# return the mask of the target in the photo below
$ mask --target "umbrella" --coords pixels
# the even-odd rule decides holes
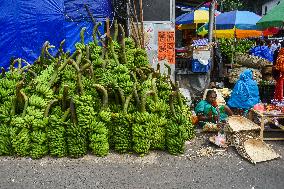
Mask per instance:
[[[263,28],[274,27],[279,27],[283,26],[284,18],[284,1],[281,1],[278,5],[273,8],[257,22],[257,25]]]
[[[197,10],[191,12],[185,13],[181,15],[176,18],[176,25],[185,24],[196,24],[205,23],[209,21],[209,9],[205,7],[202,7]],[[215,10],[215,16],[219,15],[220,13],[219,11]]]
[[[183,14],[176,18],[176,23],[177,25],[184,24],[192,24],[205,23],[209,21],[209,12],[206,10],[196,10],[193,12],[191,12]]]
[[[216,25],[214,32],[215,36],[221,38],[219,37],[231,38],[235,37],[239,38],[256,37],[262,36],[262,32],[257,30],[256,22],[258,22],[261,18],[260,16],[252,12],[246,11],[232,11],[228,12],[222,13],[216,17],[216,21],[215,25]],[[208,23],[198,29],[197,33],[200,35],[204,35],[209,32],[208,31]]]

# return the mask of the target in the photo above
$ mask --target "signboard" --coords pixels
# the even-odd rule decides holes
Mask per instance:
[[[167,59],[169,64],[175,64],[175,32],[173,31],[159,31],[158,34],[158,60],[160,61],[166,59]]]

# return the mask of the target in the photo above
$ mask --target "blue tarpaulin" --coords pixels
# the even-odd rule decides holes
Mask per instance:
[[[229,107],[234,108],[245,109],[247,110],[251,108],[255,105],[260,102],[259,91],[257,83],[254,79],[253,81],[253,75],[252,70],[248,69],[246,69],[242,74],[241,72],[240,77],[239,79],[236,83],[233,90],[230,98],[227,103]]]
[[[58,48],[60,43],[64,39],[66,39],[65,50],[74,51],[74,44],[80,40],[80,31],[82,27],[86,27],[85,39],[86,43],[92,39],[92,34],[93,24],[84,6],[86,3],[97,21],[103,23],[107,17],[112,18],[112,8],[110,0],[8,0],[0,0],[0,63],[1,67],[8,68],[10,59],[11,57],[22,58],[31,63],[39,56],[41,48],[44,42],[47,41]],[[104,24],[98,29],[103,33]]]

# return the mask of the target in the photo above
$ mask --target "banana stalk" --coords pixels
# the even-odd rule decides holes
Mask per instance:
[[[118,35],[118,24],[116,18],[114,21],[114,33],[113,40],[116,41],[117,41]]]
[[[94,43],[96,44],[94,45],[98,45],[99,43],[97,39],[97,35],[98,33],[100,38],[100,35],[98,31],[98,27],[102,25],[102,23],[100,22],[96,24],[94,25],[96,26],[94,26],[92,35]]]
[[[85,36],[84,36],[86,29],[86,27],[83,27],[80,32],[80,37],[82,45],[83,44],[85,44]]]
[[[148,91],[142,96],[141,101],[140,112],[143,113],[144,112],[145,114],[146,110],[146,100],[148,96],[152,96],[155,95],[155,92],[151,90],[152,91]]]
[[[175,92],[174,90],[170,95],[170,101],[169,99],[171,114],[172,112],[173,117],[176,117],[176,114],[174,106],[174,98],[176,98],[177,94],[176,90]]]
[[[107,38],[110,40],[108,40],[111,52],[113,56],[113,58],[117,65],[119,64],[118,56],[115,52],[113,44],[113,41],[111,37]]]
[[[96,89],[97,90],[103,94],[102,105],[102,110],[106,109],[108,106],[108,94],[106,89],[102,86],[98,84],[94,84],[94,86]]]
[[[24,100],[24,108],[22,114],[22,118],[24,118],[26,114],[26,110],[28,106],[28,98],[24,92],[22,91],[20,91],[20,93]]]
[[[68,102],[68,96],[69,86],[68,85],[64,85],[63,93],[62,104],[62,110],[65,111],[67,110],[68,106],[67,104],[70,104],[70,102]]]
[[[5,72],[6,74],[4,67],[1,67],[1,74],[3,79],[5,76]]]
[[[120,29],[122,34],[121,45],[122,57],[121,55],[122,62],[123,64],[127,64],[126,52],[125,47],[125,32],[123,27],[120,23],[119,26]]]
[[[47,106],[44,113],[44,117],[48,117],[50,110],[53,105],[59,101],[56,99],[53,100],[51,100]]]

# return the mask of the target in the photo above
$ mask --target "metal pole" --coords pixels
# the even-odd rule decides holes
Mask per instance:
[[[212,1],[209,8],[209,22],[208,37],[208,41],[211,42],[213,41],[213,32],[214,20],[215,4],[216,4],[215,0],[212,0]]]

